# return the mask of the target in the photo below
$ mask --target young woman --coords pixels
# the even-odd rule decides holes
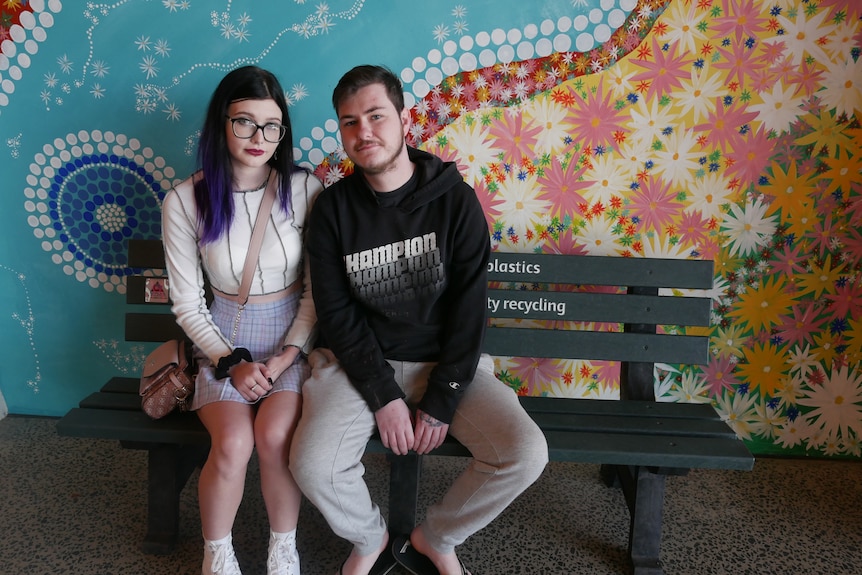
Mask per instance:
[[[295,539],[301,494],[289,470],[289,449],[301,408],[301,387],[309,372],[304,356],[310,349],[317,321],[304,263],[303,232],[307,213],[322,183],[293,164],[292,135],[285,95],[274,74],[250,65],[228,73],[219,84],[210,101],[199,144],[198,156],[200,170],[167,193],[163,205],[163,235],[173,308],[179,324],[194,344],[199,368],[192,405],[211,436],[211,451],[199,479],[199,501],[204,543],[203,575],[241,573],[232,547],[232,527],[243,493],[248,461],[256,447],[259,461],[262,491],[271,529],[267,567],[268,575],[298,575],[300,571]],[[277,196],[266,223],[262,247],[255,263],[248,303],[243,308],[238,295],[254,223],[269,180],[276,182]],[[204,296],[204,278],[208,278],[214,297],[209,307]]]

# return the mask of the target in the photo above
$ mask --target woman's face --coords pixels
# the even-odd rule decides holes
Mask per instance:
[[[225,122],[227,144],[235,169],[243,167],[254,168],[266,165],[275,152],[279,144],[277,138],[284,135],[284,130],[281,126],[282,120],[282,112],[274,100],[270,99],[248,99],[234,101],[229,105]]]

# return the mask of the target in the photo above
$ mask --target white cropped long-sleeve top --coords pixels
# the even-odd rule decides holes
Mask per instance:
[[[216,242],[201,244],[196,203],[194,197],[192,178],[188,178],[166,194],[162,208],[162,228],[173,311],[180,326],[195,345],[216,364],[220,358],[230,354],[233,348],[227,334],[223,334],[214,323],[205,301],[204,278],[218,291],[230,295],[237,295],[254,224],[264,193],[263,189],[250,192],[238,192],[233,195],[235,209],[234,218],[227,232]],[[301,278],[303,282],[303,292],[296,318],[284,338],[283,345],[296,345],[306,353],[310,351],[315,333],[316,317],[311,292],[311,282],[304,256],[303,233],[307,215],[316,196],[324,186],[312,175],[302,171],[294,173],[291,181],[293,214],[284,213],[277,200],[272,209],[250,288],[250,296],[280,292]]]

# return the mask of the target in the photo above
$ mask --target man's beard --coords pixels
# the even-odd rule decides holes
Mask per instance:
[[[366,175],[379,175],[397,169],[396,160],[402,151],[402,147],[398,147],[389,154],[383,159],[378,161],[371,165],[363,165],[354,161],[354,164],[362,170]],[[388,148],[384,146],[383,150],[388,152]]]

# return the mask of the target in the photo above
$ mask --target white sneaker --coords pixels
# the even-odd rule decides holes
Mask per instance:
[[[300,575],[300,562],[295,540],[296,532],[293,531],[288,534],[277,536],[271,533],[269,545],[267,564],[267,575]]]
[[[242,575],[231,541],[229,539],[228,542],[219,544],[214,542],[206,541],[204,547],[204,557],[202,569],[202,575]]]

